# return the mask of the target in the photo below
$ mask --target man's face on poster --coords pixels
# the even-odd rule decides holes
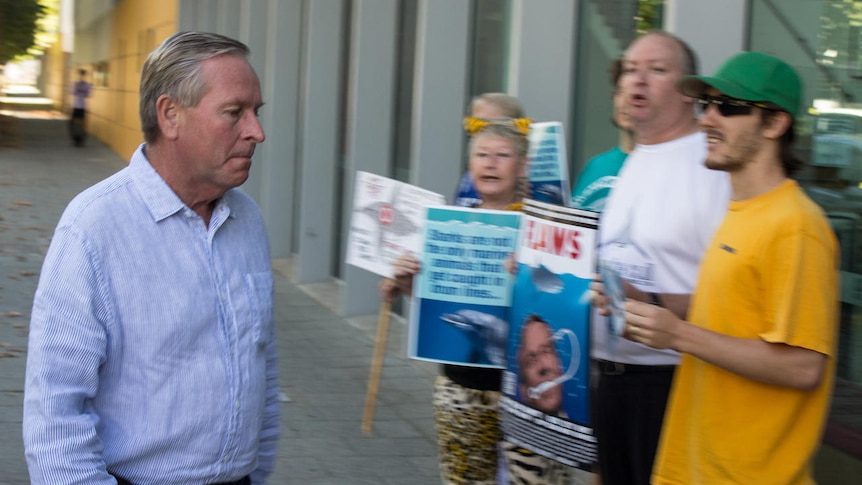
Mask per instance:
[[[534,398],[529,391],[544,382],[552,381],[561,375],[561,364],[550,327],[546,322],[535,320],[529,320],[525,325],[522,331],[521,346],[519,353],[519,368],[520,391],[525,403],[538,409],[548,414],[557,414],[562,406],[563,392],[562,384],[554,385]]]

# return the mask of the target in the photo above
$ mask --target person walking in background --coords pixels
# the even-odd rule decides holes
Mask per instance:
[[[257,116],[262,103],[259,79],[248,60],[249,50],[244,44],[217,34],[182,32],[168,38],[148,56],[141,71],[140,113],[144,139],[126,168],[75,197],[61,217],[46,255],[33,305],[25,379],[23,429],[26,459],[33,484],[262,484],[273,468],[279,429],[277,347],[273,332],[271,258],[262,215],[253,200],[236,188],[248,178],[256,145],[265,137]]]
[[[499,464],[498,446],[502,438],[498,411],[502,374],[502,369],[445,364],[441,369],[443,373],[434,380],[433,399],[442,479],[444,484],[496,484]],[[469,167],[480,201],[475,207],[498,210],[520,210],[522,194],[518,189],[520,179],[525,175],[527,151],[527,132],[520,129],[526,126],[509,119],[489,121],[477,129],[469,142]],[[402,256],[394,262],[394,280],[383,280],[380,289],[381,297],[391,302],[399,295],[412,295],[413,278],[421,271],[420,262],[412,256]]]
[[[621,170],[600,219],[598,253],[600,262],[614,269],[622,276],[626,294],[629,298],[660,303],[682,318],[687,314],[689,296],[694,290],[700,259],[725,213],[730,194],[727,174],[708,170],[702,163],[706,154],[706,138],[697,125],[692,100],[677,92],[674,85],[682,76],[696,73],[696,56],[681,39],[662,31],[652,31],[635,39],[623,54],[620,86],[624,99],[624,110],[631,122],[637,144]],[[599,469],[603,485],[648,485],[670,386],[679,355],[671,350],[657,350],[612,334],[604,315],[592,320],[592,356],[599,375],[593,403],[593,424],[598,443]],[[593,300],[605,315],[602,284],[598,280],[590,285],[599,294]]]
[[[776,483],[791,485],[813,483],[812,466],[828,411],[836,364],[839,257],[836,238],[821,208],[811,201],[791,177],[801,165],[792,152],[794,121],[800,108],[801,82],[793,68],[778,58],[758,52],[745,52],[730,58],[712,77],[686,76],[676,85],[682,94],[696,98],[703,111],[700,124],[710,141],[706,167],[731,174],[732,194],[729,210],[704,258],[688,321],[665,309],[634,301],[625,304],[628,339],[660,349],[672,349],[684,354],[674,381],[653,478],[653,484]]]
[[[613,59],[609,71],[611,84],[613,91],[612,102],[614,110],[611,119],[612,124],[618,129],[618,145],[611,149],[595,156],[589,160],[578,176],[573,187],[571,206],[578,208],[601,212],[619,173],[628,155],[634,148],[634,135],[631,122],[625,110],[625,94],[621,91],[620,80],[622,73],[622,59]]]
[[[70,120],[70,130],[73,142],[76,147],[80,147],[84,145],[86,134],[86,99],[91,95],[92,85],[86,79],[86,69],[79,69],[79,80],[74,83],[72,91],[73,97],[73,108]]]
[[[503,93],[485,93],[474,97],[471,101],[469,109],[470,115],[465,118],[465,128],[470,135],[470,127],[471,120],[488,121],[492,120],[513,119],[523,118],[523,111],[517,99]],[[454,206],[473,207],[481,202],[468,169],[463,175],[459,181],[454,200]]]

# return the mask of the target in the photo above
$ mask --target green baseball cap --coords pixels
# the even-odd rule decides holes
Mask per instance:
[[[676,83],[677,90],[685,95],[696,98],[702,97],[709,86],[732,98],[746,101],[767,103],[789,113],[795,118],[799,109],[802,88],[801,81],[795,70],[788,64],[780,59],[771,55],[759,52],[742,52],[730,58],[711,76],[684,76]]]

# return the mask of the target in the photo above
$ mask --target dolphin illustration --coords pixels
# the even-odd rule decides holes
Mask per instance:
[[[453,313],[445,313],[440,316],[441,320],[452,325],[465,332],[472,342],[477,355],[475,359],[479,363],[488,363],[501,366],[506,364],[506,347],[508,336],[508,322],[496,316],[474,310],[463,309]]]

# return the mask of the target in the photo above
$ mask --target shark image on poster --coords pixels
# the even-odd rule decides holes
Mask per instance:
[[[347,263],[370,271],[383,277],[392,278],[392,262],[398,257],[404,254],[416,254],[421,248],[421,233],[424,220],[424,210],[426,206],[443,204],[446,200],[443,196],[409,184],[365,172],[358,171],[356,175],[353,210],[347,248]]]
[[[532,283],[538,292],[557,294],[563,290],[564,286],[562,278],[543,265],[539,265],[529,270]]]
[[[369,205],[354,210],[357,212],[363,214],[369,217],[372,222],[378,224],[377,237],[378,248],[380,247],[385,236],[389,235],[396,236],[405,236],[418,233],[420,226],[404,214],[405,213],[397,209],[395,205],[398,200],[400,191],[400,187],[395,187],[390,196],[391,200],[375,202]]]

